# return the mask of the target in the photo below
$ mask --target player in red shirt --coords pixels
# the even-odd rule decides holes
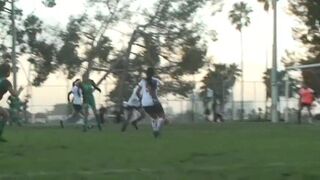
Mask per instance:
[[[299,102],[298,120],[298,123],[301,123],[301,111],[302,111],[304,107],[306,107],[308,111],[310,117],[309,118],[309,122],[312,123],[312,119],[313,117],[311,111],[311,107],[314,100],[315,100],[314,91],[305,84],[304,83],[299,91],[299,97],[300,95]]]

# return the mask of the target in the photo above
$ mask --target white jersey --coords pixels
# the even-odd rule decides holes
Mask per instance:
[[[138,96],[137,95],[138,86],[136,86],[133,91],[127,103],[126,103],[128,106],[139,107],[141,106],[140,100]]]
[[[81,105],[83,104],[83,100],[82,89],[77,86],[73,86],[72,90],[73,98],[73,104],[77,105]]]
[[[154,99],[151,95],[150,92],[150,88],[147,84],[147,81],[143,79],[143,80],[140,81],[139,85],[141,88],[142,98],[141,103],[143,107],[149,106],[153,106],[154,104]],[[160,80],[156,78],[152,78],[152,81],[155,82],[156,86],[155,93],[156,93],[155,95],[157,96],[157,91],[159,88],[159,84],[160,86],[161,82]]]

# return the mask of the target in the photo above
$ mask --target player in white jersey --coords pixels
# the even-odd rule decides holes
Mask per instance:
[[[138,90],[137,91],[137,96],[140,96],[141,102],[141,104],[146,113],[152,118],[152,123],[151,121],[154,136],[157,137],[159,136],[161,127],[163,123],[164,123],[166,119],[164,111],[162,106],[158,98],[157,93],[158,90],[161,83],[161,81],[153,76],[154,76],[154,69],[152,68],[148,68],[146,72],[146,78],[140,81]]]
[[[65,119],[73,118],[80,115],[81,118],[84,118],[85,116],[82,108],[83,104],[83,95],[81,87],[81,81],[80,79],[76,79],[72,84],[72,89],[68,94],[68,101],[69,103],[72,102],[73,109],[73,113],[68,117]],[[60,121],[60,124],[62,128],[64,127],[63,122],[64,121]],[[73,97],[71,101],[70,99],[70,96],[72,93]]]
[[[137,129],[138,129],[137,123],[145,117],[145,114],[143,109],[141,106],[140,100],[138,96],[137,95],[138,86],[136,86],[133,91],[128,101],[123,103],[124,108],[124,112],[125,118],[124,117],[123,125],[121,131],[125,131],[127,127],[127,125],[131,122],[132,125]]]

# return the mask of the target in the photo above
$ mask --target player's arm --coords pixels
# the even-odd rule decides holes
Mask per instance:
[[[141,92],[142,86],[140,84],[142,83],[139,83],[137,87],[138,87],[136,91],[136,96],[139,98],[140,102],[142,97],[141,96]]]
[[[18,91],[15,91],[12,86],[12,84],[8,81],[7,80],[6,85],[7,89],[12,96],[18,97],[21,92],[23,88],[21,86]]]
[[[17,92],[17,96],[19,96],[23,90],[24,89],[21,85],[21,88],[20,86]]]
[[[92,85],[97,91],[101,92],[101,90],[93,80],[90,80],[90,81]]]
[[[72,91],[69,91],[67,97],[68,102],[70,103],[70,96],[72,93]]]
[[[6,102],[8,102],[6,103],[10,105],[11,101],[11,97],[13,96],[9,96]]]
[[[159,79],[157,79],[157,90],[159,90],[159,87],[162,86],[163,86],[163,82]]]

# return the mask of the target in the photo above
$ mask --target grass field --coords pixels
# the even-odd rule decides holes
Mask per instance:
[[[130,127],[126,133],[119,132],[119,125],[106,126],[102,132],[93,129],[86,133],[81,132],[80,128],[70,127],[63,129],[55,127],[8,127],[4,135],[10,142],[0,144],[0,179],[92,179],[151,180],[155,179],[176,180],[210,180],[214,179],[237,180],[284,180],[288,179],[299,180],[320,180],[320,125],[273,124],[267,123],[227,123],[225,124],[206,124],[172,125],[165,127],[163,134],[159,139],[154,139],[151,134],[149,126],[142,126],[138,132]]]

